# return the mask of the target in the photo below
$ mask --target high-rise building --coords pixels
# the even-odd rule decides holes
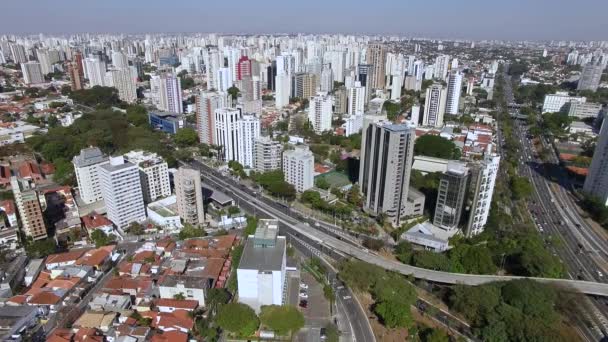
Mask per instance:
[[[44,75],[42,71],[40,63],[31,61],[30,62],[22,63],[21,66],[21,70],[23,75],[24,83],[27,85],[44,83],[45,79],[44,80]]]
[[[602,74],[605,67],[605,65],[595,61],[590,63],[589,63],[584,66],[578,83],[577,90],[588,90],[595,91],[598,89],[601,79]]]
[[[403,84],[403,77],[400,75],[393,75],[392,77],[391,90],[391,100],[395,101],[399,101],[401,97],[401,91]]]
[[[434,68],[434,78],[437,79],[442,80],[442,81],[446,79],[449,69],[450,57],[449,55],[441,55],[437,57],[436,58]]]
[[[334,113],[337,114],[342,114],[347,113],[348,107],[348,98],[347,91],[345,87],[342,87],[335,89],[333,93],[334,103]]]
[[[448,83],[447,93],[446,114],[454,115],[458,114],[460,97],[461,93],[462,85],[462,74],[459,72],[451,72],[449,76]]]
[[[131,151],[124,155],[125,160],[137,166],[140,173],[141,187],[143,194],[144,203],[150,203],[160,198],[170,196],[171,192],[167,162],[155,153],[143,151]]]
[[[314,156],[307,146],[303,145],[298,145],[292,150],[287,150],[283,152],[283,166],[284,180],[288,183],[293,185],[297,192],[303,192],[313,187],[314,185]]]
[[[410,122],[415,125],[419,125],[420,105],[417,103],[415,103],[412,107],[410,113]]]
[[[254,142],[254,158],[253,167],[255,171],[263,173],[275,170],[280,170],[282,157],[283,145],[278,141],[273,140],[268,137],[259,137]]]
[[[241,56],[238,62],[236,67],[237,71],[236,80],[240,81],[241,80],[245,77],[249,77],[253,76],[252,71],[252,64],[250,59],[246,56]]]
[[[215,111],[215,134],[217,145],[222,146],[222,155],[224,161],[237,161],[242,165],[248,167],[253,167],[253,147],[255,139],[259,137],[260,133],[260,122],[258,117],[252,114],[242,114],[240,110],[229,108],[220,108]]]
[[[203,91],[195,97],[196,104],[197,124],[197,130],[200,142],[210,145],[218,143],[215,136],[215,111],[220,108],[228,107],[228,97],[227,93],[222,93]]]
[[[218,84],[217,79],[218,71],[224,64],[217,47],[210,47],[204,55],[204,63],[206,68],[207,86],[207,90],[218,90]]]
[[[371,215],[376,216],[383,214],[396,226],[401,224],[403,220],[407,215],[407,202],[415,136],[415,128],[407,124],[396,125],[386,122],[366,123],[363,128],[361,158],[359,176],[359,183],[365,199],[363,209]]]
[[[170,112],[179,113],[183,113],[183,105],[181,83],[179,78],[174,73],[170,72],[162,73],[160,77],[159,92],[159,105],[160,109]]]
[[[348,101],[348,114],[353,115],[360,115],[364,114],[365,98],[365,94],[366,90],[364,86],[361,85],[361,82],[357,81],[352,88],[349,88]]]
[[[436,205],[433,222],[435,226],[450,231],[457,228],[460,221],[464,206],[468,183],[469,171],[465,164],[455,161],[449,161],[447,167],[447,171],[442,175],[439,183],[437,200]]]
[[[332,119],[332,97],[326,93],[319,92],[317,95],[311,98],[309,103],[308,114],[308,119],[316,133],[320,133],[331,129]]]
[[[42,71],[43,75],[46,75],[52,72],[53,72],[53,68],[50,55],[49,54],[48,50],[40,49],[38,49],[37,51],[36,49],[37,59],[40,64]]]
[[[227,92],[228,90],[232,85],[232,73],[229,67],[218,68],[216,80],[217,86],[217,90],[220,92]]]
[[[471,172],[471,180],[470,185],[471,189],[469,193],[472,197],[469,207],[469,217],[465,232],[466,237],[471,237],[479,234],[483,231],[489,215],[494,188],[499,166],[500,157],[494,154],[486,153],[483,160],[478,162],[470,163],[469,168]]]
[[[367,89],[384,89],[385,85],[385,76],[386,54],[386,49],[383,43],[377,42],[373,42],[368,45],[367,49],[366,58],[366,62],[372,65],[374,71],[373,73],[373,77],[371,80],[371,84]]]
[[[325,92],[331,92],[333,89],[334,83],[333,72],[331,67],[324,66],[321,73],[320,86],[320,91]]]
[[[105,83],[106,67],[106,63],[97,58],[85,58],[84,62],[86,73],[86,78],[88,78],[90,87],[96,86],[102,86],[106,85]]]
[[[608,120],[604,119],[600,132],[589,171],[584,184],[584,191],[591,195],[596,197],[608,207],[608,124]]]
[[[315,74],[307,73],[296,73],[293,78],[294,81],[293,92],[292,96],[302,99],[309,99],[315,95],[316,89],[317,78]]]
[[[280,73],[275,76],[275,85],[276,89],[275,96],[275,105],[277,109],[281,109],[289,104],[290,88],[290,76],[284,73]]]
[[[567,111],[573,103],[586,103],[586,97],[571,96],[566,92],[557,92],[554,94],[549,94],[545,95],[544,101],[542,109],[542,114],[547,113],[560,112]]]
[[[436,83],[427,88],[426,93],[423,122],[423,126],[443,127],[443,119],[445,111],[446,106],[447,92],[444,86],[439,83]]]
[[[108,71],[106,79],[108,81],[108,85],[112,86],[118,90],[118,95],[121,100],[131,103],[136,101],[137,97],[136,86],[136,76],[131,68],[126,68],[122,69],[113,69]]]
[[[205,221],[204,207],[202,191],[201,176],[200,172],[201,171],[189,168],[181,167],[175,172],[174,179],[175,191],[177,203],[177,212],[184,222],[195,226],[203,224]]]
[[[13,176],[10,179],[12,191],[21,220],[21,230],[27,237],[31,237],[34,241],[47,238],[47,232],[38,196],[35,190],[29,188],[27,183],[20,182],[17,177]]]
[[[74,62],[68,62],[68,74],[70,79],[70,83],[72,91],[83,89],[83,81],[78,63],[73,61]]]
[[[99,177],[101,186],[101,190],[107,212],[108,219],[114,223],[119,229],[123,229],[133,222],[140,222],[146,219],[146,214],[144,204],[139,171],[137,166],[129,162],[125,162],[122,156],[110,157],[109,163],[105,164],[99,166]]]
[[[74,157],[72,161],[73,163],[78,186],[79,194],[81,198],[86,204],[90,204],[99,201],[103,199],[99,177],[99,166],[108,163],[108,158],[104,156],[100,149],[96,147],[89,147],[81,150],[79,154]]]
[[[117,69],[124,69],[129,67],[128,60],[127,56],[122,52],[120,51],[112,51],[111,58],[112,56],[112,65]]]
[[[28,61],[28,57],[25,49],[23,45],[12,43],[10,45],[10,49],[13,62],[16,63],[22,64],[27,62]]]

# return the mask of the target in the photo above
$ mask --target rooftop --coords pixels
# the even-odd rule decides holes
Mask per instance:
[[[73,162],[76,167],[84,167],[94,165],[102,162],[108,160],[103,154],[99,148],[95,147],[91,147],[87,148],[81,150],[79,155],[74,156]]]

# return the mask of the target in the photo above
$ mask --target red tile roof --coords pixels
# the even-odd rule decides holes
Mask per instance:
[[[4,201],[0,201],[0,206],[7,215],[10,215],[15,214],[15,205],[13,201],[11,200],[2,200]]]
[[[152,335],[151,342],[187,342],[188,340],[188,334],[178,331],[167,331],[169,332],[164,332],[161,334]]]
[[[91,230],[96,229],[100,227],[107,226],[112,226],[112,222],[104,216],[101,215],[94,212],[89,215],[81,217],[82,220],[84,225],[87,230]]]
[[[196,309],[198,306],[198,300],[181,300],[164,298],[160,298],[155,301],[155,305],[159,307],[169,307],[177,309],[192,310]]]

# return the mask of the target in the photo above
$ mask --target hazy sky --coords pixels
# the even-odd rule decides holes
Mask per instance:
[[[308,32],[313,33],[388,33],[441,38],[448,38],[542,40],[540,39],[608,40],[608,0],[432,0],[420,1],[398,0],[156,0],[0,0],[0,33],[16,33],[117,32],[135,33],[146,32],[203,32],[236,33]]]

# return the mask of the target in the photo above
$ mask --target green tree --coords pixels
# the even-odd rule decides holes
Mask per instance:
[[[279,335],[283,336],[288,335],[292,335],[304,327],[305,322],[303,314],[297,308],[290,306],[285,306],[272,305],[268,306],[262,306],[260,316],[260,320],[264,326],[266,326]]]
[[[377,303],[374,307],[374,312],[379,316],[383,323],[385,325],[390,328],[403,327],[409,327],[412,322],[412,317],[411,310],[409,306],[404,306],[400,304],[394,302],[382,301],[384,302]]]
[[[475,274],[494,274],[497,270],[497,268],[493,261],[491,252],[484,246],[472,246],[464,244],[461,244],[450,250],[449,255],[451,265],[457,264],[463,268],[459,269],[452,269],[453,272],[461,272]]]
[[[197,228],[191,225],[192,224],[185,223],[183,228],[179,231],[178,237],[181,241],[182,240],[193,238],[202,237],[206,235],[205,231],[201,228]]]
[[[412,260],[412,265],[423,268],[441,271],[448,271],[450,267],[450,263],[448,258],[443,254],[437,253],[430,251],[425,250],[414,253]]]
[[[236,101],[240,92],[240,91],[237,87],[233,86],[227,90],[228,93],[231,97],[233,101]]]
[[[91,233],[90,237],[92,241],[93,241],[97,248],[108,245],[113,241],[108,235],[101,230],[100,229],[96,229]]]
[[[362,261],[354,260],[347,260],[341,262],[339,266],[339,276],[351,289],[362,291],[370,291],[374,285],[376,280],[384,275],[384,270],[374,265],[369,264]]]
[[[434,329],[430,328],[425,330],[424,330],[421,335],[421,341],[424,342],[449,342],[450,340],[448,336],[443,330],[439,329]]]
[[[411,259],[413,254],[413,248],[411,244],[407,241],[403,241],[396,245],[395,247],[395,254],[398,260],[402,262],[407,264],[411,263]]]
[[[195,82],[193,78],[186,76],[185,77],[181,77],[180,80],[181,88],[184,90],[192,88],[195,86]]]
[[[34,241],[32,242],[26,243],[25,248],[26,252],[29,257],[33,259],[38,258],[43,258],[47,256],[56,252],[57,247],[54,239],[50,238],[46,238],[48,239]]]
[[[178,300],[185,300],[186,298],[184,294],[180,292],[180,293],[175,294],[173,297],[173,299]]]
[[[54,161],[55,171],[53,175],[53,180],[58,183],[62,185],[75,185],[75,177],[73,164],[67,160],[63,158],[59,158]]]
[[[235,335],[246,337],[251,336],[258,329],[260,321],[252,308],[245,304],[239,303],[229,303],[221,307],[216,317],[216,323],[223,329]]]
[[[143,235],[145,231],[143,226],[137,222],[132,222],[128,227],[128,232],[133,235]]]
[[[513,176],[510,181],[510,185],[513,197],[515,200],[519,200],[527,198],[532,195],[533,190],[533,186],[527,178],[519,176]]]
[[[325,190],[329,189],[331,185],[330,184],[324,177],[320,177],[322,178],[317,178],[315,182],[316,187]]]
[[[257,223],[258,221],[256,217],[252,216],[248,216],[247,219],[247,223],[244,232],[243,231],[244,236],[254,235],[252,234],[254,234],[257,227]]]
[[[191,128],[187,127],[179,130],[177,132],[174,136],[174,140],[176,144],[180,147],[182,147],[193,146],[197,144],[198,140],[198,136],[195,130]]]
[[[127,121],[131,124],[135,126],[143,126],[148,125],[149,120],[148,115],[146,108],[140,105],[131,105],[126,108],[127,113],[126,115]]]
[[[416,139],[414,147],[414,151],[416,155],[422,155],[432,157],[447,159],[460,159],[461,153],[460,151],[453,142],[440,136],[432,135],[424,135]]]
[[[357,184],[353,184],[355,185],[352,185],[347,194],[346,198],[348,203],[349,203],[355,206],[360,207],[362,206],[363,198],[362,198],[359,186]]]
[[[326,337],[325,342],[339,342],[340,333],[338,329],[335,324],[330,323],[325,326],[326,332]]]

